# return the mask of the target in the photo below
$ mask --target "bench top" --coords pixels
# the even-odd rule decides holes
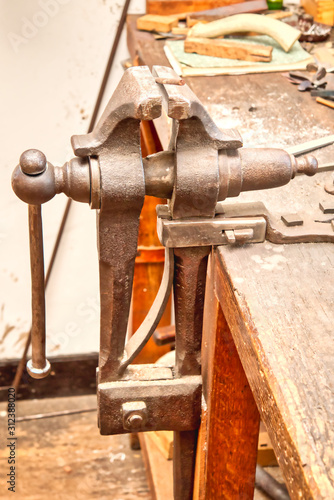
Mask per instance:
[[[330,243],[276,245],[266,242],[242,247],[219,247],[216,252],[216,290],[262,418],[266,426],[293,498],[307,498],[325,499],[334,498],[334,297],[334,246]],[[220,128],[238,128],[247,147],[281,147],[295,145],[333,133],[334,110],[316,104],[308,93],[300,93],[280,73],[269,74],[186,78],[186,82],[206,107]],[[331,179],[332,172],[323,172],[312,178],[298,177],[285,187],[260,192],[244,193],[237,199],[226,202],[262,201],[270,212],[278,216],[291,213],[308,214],[320,219],[319,201],[334,201],[323,189],[325,182]],[[169,65],[163,50],[164,41],[156,41],[151,34],[136,31],[134,15],[128,17],[128,47],[133,58],[137,54],[141,63],[149,65]],[[170,122],[165,114],[155,124],[164,148],[168,144],[170,133]],[[333,161],[334,145],[316,151],[316,156],[320,163]]]

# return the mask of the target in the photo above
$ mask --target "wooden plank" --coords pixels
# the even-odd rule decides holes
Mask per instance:
[[[272,47],[256,44],[231,42],[224,40],[213,39],[191,38],[192,37],[185,39],[184,46],[185,52],[217,57],[232,59],[236,59],[248,61],[258,61],[267,62],[271,61]]]
[[[257,463],[263,467],[268,466],[277,466],[277,460],[273,448],[269,435],[265,428],[262,422],[260,424],[260,428],[258,446]]]
[[[190,21],[207,21],[207,22],[237,14],[242,13],[253,13],[265,11],[268,8],[266,0],[250,0],[214,9],[193,13],[189,14],[187,17]]]
[[[204,419],[207,423],[206,431],[202,428],[206,437],[206,443],[198,448],[197,460],[198,464],[197,469],[205,476],[195,480],[197,498],[209,500],[226,499],[232,500],[245,499],[253,499],[254,491],[259,425],[259,414],[249,385],[238,355],[229,329],[214,291],[213,280],[214,268],[211,266],[208,272],[208,279],[206,291],[202,352],[203,394],[205,401],[203,407]]]
[[[308,244],[304,245],[285,245],[283,254],[273,252],[272,248],[255,246],[239,251],[219,250],[220,267],[217,271],[217,292],[258,405],[261,416],[265,423],[279,463],[282,469],[291,498],[309,498],[326,499],[334,497],[333,480],[331,476],[332,462],[332,443],[334,438],[333,419],[333,381],[332,368],[334,355],[332,338],[333,326],[332,308],[334,293],[334,253],[328,244]],[[312,300],[312,308],[304,307],[308,300]],[[262,279],[256,278],[261,267]],[[245,266],[244,262],[253,262],[252,266]],[[326,262],[325,269],[320,263]],[[318,287],[324,288],[322,294]]]
[[[262,466],[277,466],[277,461],[270,438],[262,422],[261,421],[258,442],[257,459],[257,463]],[[145,435],[147,439],[151,439],[158,447],[166,460],[173,460],[173,431],[156,431],[147,433]],[[199,484],[201,476],[204,474],[204,469],[205,457],[200,457],[198,456],[196,465],[195,478],[196,485],[194,489],[198,498],[200,498],[203,493],[199,495]],[[205,408],[202,415],[202,421],[198,441],[198,450],[204,449],[206,445],[206,426],[207,412]]]
[[[275,19],[280,20],[290,17],[294,14],[293,13],[292,11],[273,11],[275,12],[270,12],[265,15],[268,17],[270,17]]]
[[[173,500],[173,461],[167,461],[157,446],[152,440],[147,439],[147,433],[139,433],[139,438],[147,476],[152,496],[152,500]]]
[[[172,34],[179,35],[187,35],[189,28],[187,27],[175,27],[173,28],[172,29]]]
[[[149,432],[145,434],[146,440],[152,440],[156,445],[166,460],[173,460],[173,431],[152,431],[154,432]]]
[[[177,27],[178,23],[177,19],[168,16],[150,15],[150,14],[137,18],[137,29],[147,31],[170,32],[173,27]]]
[[[240,2],[240,0],[146,0],[146,12],[149,14],[167,15],[180,13],[181,12],[194,12],[211,9]]]

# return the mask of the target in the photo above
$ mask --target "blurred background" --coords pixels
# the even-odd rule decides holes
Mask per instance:
[[[22,152],[30,148],[39,148],[53,165],[61,165],[72,156],[70,141],[72,134],[86,133],[124,3],[105,0],[16,0],[12,2],[1,0],[1,32],[0,55],[1,67],[0,122],[2,142],[2,158],[0,188],[1,215],[0,220],[0,298],[0,358],[20,358],[31,323],[27,206],[20,201],[10,189],[10,176]],[[99,325],[98,280],[98,266],[96,245],[95,213],[85,204],[73,203],[47,291],[47,350],[49,356],[98,351]],[[43,207],[45,262],[47,266],[66,202],[65,195],[59,195]],[[121,61],[127,58],[126,35],[124,28],[100,111],[103,110],[123,72]],[[129,13],[145,13],[145,0],[131,1]]]

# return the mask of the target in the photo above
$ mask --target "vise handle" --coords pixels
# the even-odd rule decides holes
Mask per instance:
[[[46,377],[51,370],[51,366],[49,362],[46,358],[45,347],[45,288],[44,265],[43,236],[41,210],[41,204],[28,204],[29,224],[29,235],[32,291],[32,325],[31,329],[32,347],[32,357],[27,364],[27,372],[34,378],[40,379]],[[45,172],[47,165],[46,156],[38,150],[28,150],[21,155],[20,160],[20,166],[21,170],[24,175],[34,177]]]

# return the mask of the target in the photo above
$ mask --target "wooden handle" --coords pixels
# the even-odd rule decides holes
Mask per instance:
[[[315,101],[319,103],[327,106],[334,109],[334,101],[332,101],[325,99],[321,97],[317,97]]]
[[[255,14],[240,14],[234,16],[228,17],[205,24],[199,23],[194,26],[190,31],[188,36],[206,38],[213,38],[224,35],[240,32],[248,32],[252,31],[260,34],[264,34],[270,36],[279,43],[284,50],[288,52],[301,35],[301,32],[290,26],[280,21],[268,17]]]

